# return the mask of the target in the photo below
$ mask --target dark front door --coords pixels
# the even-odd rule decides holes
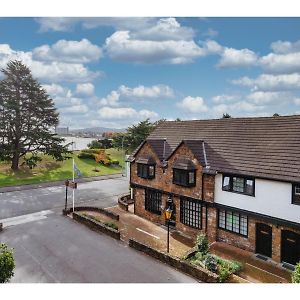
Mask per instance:
[[[272,227],[262,223],[256,223],[256,252],[265,256],[270,257],[272,256]]]
[[[281,249],[281,261],[295,265],[300,261],[300,235],[294,232],[286,230],[282,230]]]

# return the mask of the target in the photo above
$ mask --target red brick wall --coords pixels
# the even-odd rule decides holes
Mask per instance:
[[[136,159],[141,156],[146,155],[152,155],[156,162],[155,178],[151,180],[141,178],[137,176],[137,165],[135,162],[131,163],[131,182],[135,184],[146,186],[172,193],[178,194],[184,196],[190,197],[196,199],[201,199],[202,195],[202,167],[193,154],[185,144],[183,144],[177,149],[176,153],[172,156],[168,162],[168,167],[163,174],[163,170],[159,166],[160,163],[156,155],[149,144],[145,143],[144,145],[137,155]],[[172,183],[173,179],[173,171],[172,167],[174,163],[178,158],[188,158],[192,160],[197,167],[196,174],[196,187],[185,187],[176,185]],[[214,176],[205,175],[204,178],[205,194],[207,201],[213,201],[214,185]]]
[[[227,231],[221,229],[217,229],[217,240],[222,241],[242,249],[250,251],[255,253],[256,241],[256,223],[263,223],[268,225],[272,227],[272,259],[277,262],[281,262],[281,230],[289,230],[300,234],[300,230],[295,230],[291,228],[284,226],[278,226],[269,222],[266,222],[256,218],[248,217],[248,237],[244,237]],[[217,222],[216,225],[217,227]]]

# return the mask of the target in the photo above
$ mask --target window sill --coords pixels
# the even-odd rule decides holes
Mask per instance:
[[[248,234],[246,235],[241,234],[230,230],[228,230],[224,228],[218,227],[218,230],[222,230],[226,232],[240,236],[244,238],[247,238],[248,240]]]

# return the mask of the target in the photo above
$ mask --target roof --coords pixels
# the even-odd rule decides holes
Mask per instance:
[[[207,163],[211,171],[225,172],[281,180],[295,182],[300,182],[300,116],[293,116],[271,117],[247,118],[229,118],[209,120],[175,121],[170,121],[162,122],[149,136],[147,140],[163,140],[165,137],[172,152],[183,141],[188,145],[194,154],[198,156],[198,160],[203,164],[204,154],[201,145],[204,140],[204,149],[206,156]]]
[[[146,164],[155,164],[155,160],[150,156],[147,155],[139,157],[136,161],[137,163]]]
[[[187,170],[195,170],[196,168],[196,167],[193,162],[189,159],[185,158],[180,158],[176,160],[173,166],[173,168]]]
[[[137,148],[133,153],[132,156],[136,156],[139,151],[143,146],[146,142],[150,145],[152,149],[155,153],[161,162],[165,159],[172,153],[172,149],[166,140],[165,146],[164,145],[165,140],[164,138],[158,139],[152,139],[148,138],[147,140],[140,144]],[[164,152],[164,147],[165,147],[165,155]]]

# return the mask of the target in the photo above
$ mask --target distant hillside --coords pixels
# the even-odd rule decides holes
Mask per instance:
[[[91,128],[87,128],[79,129],[69,130],[70,133],[82,133],[86,132],[95,133],[112,132],[125,132],[126,129],[117,129],[113,128],[97,127],[93,127]]]

